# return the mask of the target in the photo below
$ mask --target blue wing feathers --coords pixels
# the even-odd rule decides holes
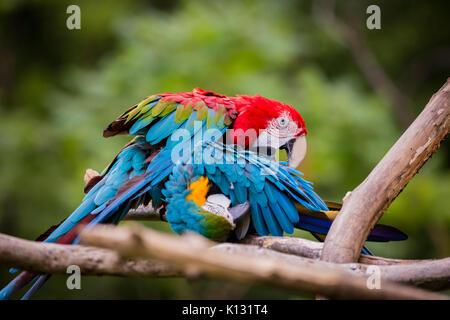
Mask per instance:
[[[265,158],[256,156],[251,151],[235,149],[229,146],[209,141],[203,141],[202,145],[194,147],[192,159],[209,159],[208,164],[194,162],[193,168],[196,175],[205,175],[218,186],[222,193],[229,196],[233,204],[242,203],[248,200],[258,206],[250,212],[258,233],[263,234],[281,235],[285,232],[292,233],[294,229],[294,224],[299,221],[299,215],[293,202],[296,201],[311,210],[328,210],[325,204],[314,192],[310,183],[299,177],[299,172],[278,163]],[[215,158],[207,158],[211,154],[215,155]],[[207,150],[207,157],[202,153]]]
[[[273,215],[277,220],[279,224],[282,228],[285,233],[292,234],[294,231],[294,226],[285,214],[281,209],[277,202],[273,201],[270,201],[269,204],[270,207]]]
[[[274,217],[269,206],[260,207],[262,206],[259,207],[261,211],[269,231],[271,235],[276,236],[282,236],[283,234],[283,230]]]
[[[253,224],[255,228],[259,235],[264,236],[268,235],[270,233],[269,232],[266,226],[265,222],[258,204],[255,202],[254,198],[250,197],[251,213]]]
[[[286,214],[290,221],[295,224],[299,221],[299,217],[297,209],[290,199],[282,192],[279,192],[278,199],[280,206],[282,209]]]
[[[156,144],[173,133],[180,125],[180,123],[175,123],[175,114],[174,112],[165,116],[159,121],[154,124],[147,132],[146,137],[147,141],[152,144]]]

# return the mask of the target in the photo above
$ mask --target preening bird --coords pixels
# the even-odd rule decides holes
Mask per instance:
[[[198,141],[219,139],[225,135],[227,129],[235,129],[228,136],[229,143],[274,148],[287,147],[292,166],[297,166],[302,159],[306,146],[304,137],[306,133],[305,124],[299,113],[292,107],[283,103],[258,96],[243,96],[229,97],[200,89],[195,89],[191,92],[157,94],[149,97],[130,108],[109,125],[103,132],[104,138],[120,134],[128,134],[137,137],[122,149],[102,175],[87,185],[86,189],[87,193],[80,206],[66,219],[58,225],[51,228],[37,239],[41,241],[68,244],[77,243],[80,226],[90,227],[99,223],[118,223],[131,207],[151,201],[154,206],[158,207],[163,204],[161,194],[164,184],[173,170],[174,164],[173,153],[194,146]],[[8,298],[15,292],[30,282],[36,280],[33,286],[23,298],[29,298],[50,276],[23,271],[0,292],[0,298]]]
[[[291,233],[296,226],[314,232],[318,237],[328,230],[331,219],[317,219],[315,214],[330,217],[327,206],[313,191],[310,183],[300,177],[296,169],[306,154],[306,129],[304,120],[296,109],[284,103],[258,96],[241,95],[230,97],[195,88],[192,92],[166,93],[150,96],[127,110],[108,126],[103,132],[104,138],[127,133],[135,138],[121,150],[102,174],[90,180],[85,189],[86,195],[78,208],[58,225],[52,227],[39,237],[38,241],[66,244],[76,244],[79,240],[78,235],[81,229],[90,228],[99,223],[118,224],[130,209],[151,202],[154,207],[168,210],[167,216],[174,231],[192,230],[216,240],[227,239],[233,231],[241,238],[251,227],[259,234],[281,235],[285,232]],[[50,275],[23,271],[0,292],[0,298],[6,299],[30,282],[35,282],[23,298],[28,299],[47,281]],[[279,149],[287,149],[288,163],[280,164],[273,160],[274,152]],[[178,217],[171,208],[187,208]],[[223,165],[217,161],[220,150],[224,151]],[[215,153],[203,163],[203,154]],[[227,161],[238,161],[230,166]]]
[[[204,142],[204,145],[195,149],[188,163],[180,163],[175,166],[172,174],[166,183],[163,192],[167,202],[167,219],[174,231],[178,233],[189,231],[196,232],[216,241],[244,238],[248,232],[255,232],[262,236],[268,235],[281,236],[285,233],[292,234],[295,228],[310,231],[319,241],[323,241],[333,221],[340,209],[340,204],[322,201],[312,188],[312,184],[301,177],[302,173],[291,167],[287,163],[260,156],[255,152],[218,143]],[[407,236],[398,229],[378,223],[372,230],[367,240],[380,242],[405,240]],[[363,248],[363,253],[370,254],[368,248]],[[195,161],[201,157],[201,161]]]

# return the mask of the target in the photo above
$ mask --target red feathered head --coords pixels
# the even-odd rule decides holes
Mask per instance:
[[[258,95],[252,96],[240,95],[233,99],[236,105],[238,114],[233,125],[233,129],[230,133],[230,137],[234,143],[247,147],[265,147],[273,149],[285,148],[288,153],[289,162],[296,168],[303,158],[306,152],[306,141],[305,136],[307,132],[304,121],[298,111],[291,106],[278,101],[265,98]]]

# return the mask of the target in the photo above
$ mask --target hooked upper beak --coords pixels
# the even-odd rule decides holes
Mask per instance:
[[[285,145],[281,146],[280,150],[281,149],[285,149],[287,153],[288,161],[288,163],[290,167],[296,169],[303,160],[306,154],[307,148],[306,138],[305,134],[303,134],[299,136],[288,141]]]

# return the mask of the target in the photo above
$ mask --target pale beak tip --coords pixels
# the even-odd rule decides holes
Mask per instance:
[[[297,137],[288,155],[288,163],[289,167],[296,169],[300,164],[303,160],[306,154],[307,148],[306,137],[304,134]]]

